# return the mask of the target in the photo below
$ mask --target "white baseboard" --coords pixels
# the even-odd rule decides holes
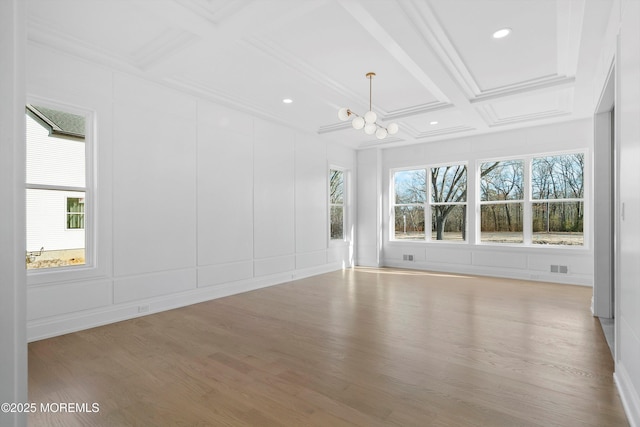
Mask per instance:
[[[29,342],[35,341],[108,324],[143,316],[241,293],[330,272],[342,269],[342,265],[338,263],[332,263],[323,265],[244,280],[212,286],[204,287],[178,293],[140,300],[72,313],[33,320],[27,323],[27,337]],[[149,311],[140,312],[141,305]]]
[[[616,371],[614,374],[614,379],[629,423],[631,427],[640,427],[640,397],[631,380],[626,369],[622,363],[616,363]]]

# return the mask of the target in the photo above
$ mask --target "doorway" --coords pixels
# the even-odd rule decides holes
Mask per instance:
[[[617,163],[615,100],[615,65],[612,63],[594,115],[594,166],[593,170],[594,190],[594,274],[593,315],[600,318],[605,336],[615,358],[614,349],[615,311],[616,266],[617,252],[617,214],[616,209],[617,199]]]

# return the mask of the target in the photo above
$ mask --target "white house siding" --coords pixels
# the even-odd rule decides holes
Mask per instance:
[[[37,251],[44,247],[45,251],[85,248],[85,234],[84,229],[66,229],[66,197],[84,197],[84,193],[64,191],[60,191],[28,189],[26,195],[27,219],[27,251]]]
[[[85,142],[49,136],[48,130],[27,115],[26,125],[27,133],[27,184],[51,184],[60,186],[85,187]],[[26,201],[27,251],[39,251],[43,246],[46,251],[85,248],[85,236],[84,229],[66,229],[66,205],[67,197],[84,198],[84,192],[46,190],[38,189],[27,189]]]
[[[26,122],[27,142],[27,183],[77,187],[85,187],[85,143],[81,141],[53,136],[49,136],[49,131],[28,115]]]

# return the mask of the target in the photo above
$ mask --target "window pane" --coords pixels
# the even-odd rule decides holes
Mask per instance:
[[[331,206],[330,213],[330,235],[331,239],[344,239],[344,234],[343,225],[344,223],[343,208],[342,206]]]
[[[26,167],[27,183],[33,184],[81,187],[85,187],[85,143],[83,138],[53,135],[50,126],[48,127],[44,121],[35,119],[32,114],[27,114],[26,121],[27,133],[26,154],[27,160]],[[82,129],[84,133],[84,118],[71,114],[59,112],[55,118],[61,126],[66,126],[60,117],[69,116],[73,119],[82,120]]]
[[[425,227],[424,206],[396,206],[394,210],[395,216],[395,239],[414,239],[425,240]]]
[[[67,198],[67,229],[85,229],[84,222],[84,198]]]
[[[523,243],[523,203],[507,203],[505,204],[487,204],[481,205],[481,242],[504,243]]]
[[[522,200],[524,197],[524,186],[523,181],[524,162],[521,160],[509,160],[507,161],[487,162],[482,164],[480,169],[481,177],[480,181],[481,201],[515,200]]]
[[[583,180],[584,162],[584,153],[534,158],[532,162],[532,199],[584,198],[584,184]]]
[[[85,264],[84,204],[74,203],[73,200],[84,200],[85,192],[79,192],[32,189],[26,189],[27,258],[26,263],[28,269],[48,268],[72,265]],[[70,221],[74,221],[72,225],[82,225],[82,227],[69,227]],[[69,208],[77,210],[70,213]]]
[[[344,177],[343,171],[335,170],[330,170],[330,204],[343,204],[344,194]]]
[[[466,205],[438,205],[432,207],[432,240],[443,240],[466,241]]]
[[[424,203],[426,200],[426,170],[422,169],[418,170],[399,171],[394,174],[395,204],[399,204]]]
[[[532,241],[536,244],[567,245],[584,245],[583,223],[584,211],[584,202],[579,202],[556,202],[536,203],[532,204],[533,237]]]
[[[431,194],[430,198],[431,202],[462,202],[466,201],[467,173],[467,169],[465,165],[456,165],[452,166],[445,166],[437,168],[431,168]]]

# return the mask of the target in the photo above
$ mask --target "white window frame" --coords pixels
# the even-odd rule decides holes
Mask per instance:
[[[389,170],[389,204],[390,208],[389,217],[389,242],[413,243],[418,242],[434,243],[439,245],[444,244],[455,244],[457,245],[469,243],[469,190],[468,186],[469,182],[469,166],[467,161],[455,161],[410,167],[394,168]],[[466,166],[467,182],[467,191],[466,201],[462,202],[431,202],[432,190],[431,173],[431,169],[450,166],[459,166]],[[452,205],[467,206],[465,225],[466,229],[465,233],[466,239],[462,241],[448,240],[437,240],[432,238],[432,206],[445,206]],[[425,239],[397,239],[395,236],[395,208],[399,206],[411,206],[422,207],[424,212],[425,228]],[[395,179],[395,174],[399,172],[414,171],[417,170],[424,170],[426,175],[425,178],[425,203],[406,203],[396,204]]]
[[[85,187],[75,187],[55,185],[32,184],[25,181],[25,189],[37,189],[63,191],[84,192],[85,206],[85,221],[84,225],[85,241],[85,264],[50,268],[27,270],[27,285],[35,285],[94,277],[98,275],[96,265],[96,230],[95,213],[97,209],[95,196],[96,190],[95,172],[96,168],[95,147],[96,136],[95,131],[95,112],[91,110],[32,96],[28,96],[27,104],[36,105],[85,117]],[[66,227],[66,205],[65,207],[65,229]]]
[[[329,165],[327,179],[327,203],[328,207],[327,212],[328,223],[327,237],[330,245],[348,241],[347,240],[347,201],[348,193],[347,178],[348,174],[345,168],[333,165]],[[343,187],[342,204],[332,203],[331,198],[331,175],[334,170],[342,173],[342,183]],[[342,207],[342,216],[343,234],[342,238],[333,238],[331,235],[331,213],[332,207],[337,207],[335,206]]]
[[[477,245],[482,245],[502,247],[512,246],[521,247],[527,244],[527,235],[529,239],[528,245],[531,245],[531,227],[530,222],[531,218],[530,211],[530,204],[527,208],[526,200],[530,198],[529,193],[529,187],[530,177],[529,173],[531,161],[526,158],[534,156],[511,156],[509,157],[491,158],[477,161],[476,172],[477,192],[476,197],[478,208],[477,207],[476,230],[475,229]],[[523,195],[522,199],[499,200],[485,201],[481,200],[481,166],[483,163],[498,162],[504,162],[506,161],[522,161],[523,165]],[[481,232],[482,223],[481,220],[481,207],[484,205],[500,205],[502,204],[522,204],[523,214],[523,228],[522,235],[524,240],[520,243],[509,243],[487,242],[482,241]]]
[[[590,151],[586,148],[569,150],[537,153],[505,157],[495,157],[477,160],[475,169],[477,185],[475,190],[477,203],[476,216],[476,227],[475,232],[477,244],[482,246],[503,247],[515,247],[538,248],[542,250],[572,250],[576,251],[589,250],[590,244],[590,207],[589,203],[590,179]],[[547,157],[561,156],[572,154],[584,154],[584,165],[583,172],[584,194],[582,199],[532,199],[532,165],[533,159]],[[584,206],[583,229],[583,245],[565,245],[537,244],[533,243],[533,204],[548,201],[554,203],[582,201]],[[510,160],[523,160],[523,199],[500,201],[481,201],[481,173],[480,168],[483,163]],[[523,243],[515,243],[481,242],[481,206],[487,204],[507,204],[510,203],[523,203]]]
[[[430,165],[426,167],[427,175],[427,182],[426,184],[428,189],[426,203],[429,206],[425,210],[425,228],[426,226],[427,218],[430,226],[428,234],[425,229],[425,233],[426,241],[441,244],[445,243],[456,244],[465,244],[469,242],[469,203],[468,205],[469,197],[469,167],[467,161],[462,161],[458,162],[452,162]],[[431,169],[452,166],[464,166],[466,169],[466,181],[467,179],[466,197],[464,202],[431,202],[433,184],[431,181]],[[464,232],[466,239],[461,241],[449,240],[441,240],[433,239],[431,230],[432,222],[432,206],[450,206],[448,205],[463,206],[467,207],[465,214],[466,215],[465,224],[466,229]]]
[[[389,170],[389,207],[390,205],[389,214],[389,241],[394,242],[409,243],[426,242],[426,236],[428,235],[426,228],[427,208],[424,203],[403,203],[399,204],[395,203],[396,198],[395,183],[395,174],[401,172],[424,170],[426,171],[427,167],[421,165],[410,167],[394,168]],[[422,207],[425,215],[425,239],[397,239],[395,236],[395,208],[400,206],[413,207]],[[425,187],[425,202],[428,198],[428,191]]]
[[[65,225],[65,229],[69,231],[80,230],[86,230],[86,225],[85,221],[86,219],[85,215],[85,211],[81,212],[69,212],[68,207],[69,199],[81,199],[80,197],[71,197],[67,195],[64,197],[65,205],[65,216],[64,221]],[[69,225],[69,215],[81,215],[84,217],[82,222],[84,227],[69,228],[68,223]],[[83,196],[82,199],[85,199]],[[85,204],[84,202],[81,204]],[[86,246],[86,240],[85,243]],[[85,207],[86,209],[86,204]],[[86,253],[86,248],[85,251]]]

